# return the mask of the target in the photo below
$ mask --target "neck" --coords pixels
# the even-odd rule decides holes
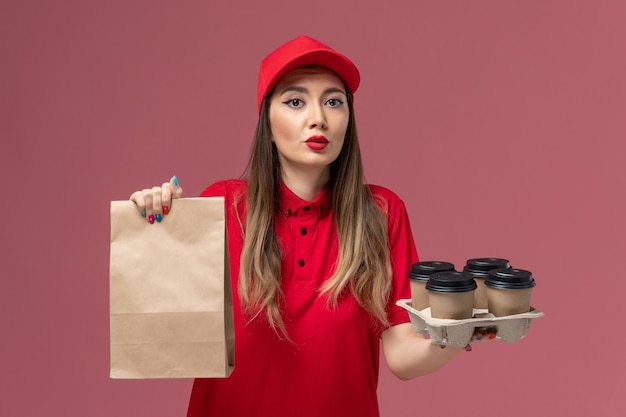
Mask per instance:
[[[307,201],[313,200],[322,190],[328,182],[330,174],[328,167],[324,170],[319,172],[282,172],[282,180],[285,184],[294,194]]]

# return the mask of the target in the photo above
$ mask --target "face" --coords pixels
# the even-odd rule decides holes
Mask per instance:
[[[332,71],[322,68],[301,68],[293,71],[284,77],[275,87],[271,97],[269,115],[273,140],[276,146],[283,176],[298,177],[308,172],[312,175],[329,174],[330,164],[338,157],[343,145],[349,119],[349,111],[345,86],[340,78]]]

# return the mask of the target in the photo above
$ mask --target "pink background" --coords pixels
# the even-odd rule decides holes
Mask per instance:
[[[375,2],[324,0],[308,3],[288,1],[164,1],[4,0],[0,11],[0,116],[2,201],[0,320],[0,416],[181,416],[185,412],[191,380],[124,381],[108,379],[108,296],[109,200],[125,199],[135,190],[178,175],[188,196],[195,196],[212,181],[239,176],[244,166],[256,118],[255,93],[258,63],[272,48],[299,34],[313,35],[350,56],[360,68],[364,80],[355,100],[368,181],[392,187],[406,201],[422,260],[449,260],[461,268],[468,257],[505,256],[516,266],[532,270],[537,281],[533,304],[547,314],[534,322],[528,337],[512,345],[499,342],[478,346],[432,376],[401,383],[382,367],[379,392],[382,415],[509,415],[623,416],[626,411],[624,349],[626,342],[617,311],[626,290],[623,268],[626,231],[624,178],[626,162],[626,4],[621,1],[397,1]]]

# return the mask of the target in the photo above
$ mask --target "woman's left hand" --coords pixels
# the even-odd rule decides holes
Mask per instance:
[[[381,335],[383,353],[388,366],[392,373],[401,379],[406,380],[431,373],[439,369],[463,351],[472,351],[472,343],[483,343],[495,339],[496,327],[481,327],[475,329],[470,341],[465,348],[453,345],[441,345],[426,337],[422,333],[416,332],[411,323],[403,323],[391,327],[383,331]]]

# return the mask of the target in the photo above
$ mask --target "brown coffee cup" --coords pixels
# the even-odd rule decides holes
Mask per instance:
[[[455,319],[459,320],[472,318],[474,303],[474,291],[477,287],[476,283],[471,274],[466,272],[448,271],[444,271],[431,274],[426,286],[428,292],[431,316],[434,318]]]
[[[423,261],[413,264],[408,274],[410,282],[412,297],[412,307],[417,310],[422,310],[429,307],[428,294],[426,287],[428,280],[433,273],[444,271],[453,271],[455,266],[451,263],[440,261]]]
[[[466,261],[466,264],[463,271],[468,272],[472,275],[476,282],[477,288],[474,293],[474,308],[481,309],[487,309],[488,307],[487,292],[485,284],[489,271],[498,268],[509,268],[510,264],[509,260],[501,258],[474,258]]]
[[[530,312],[532,289],[536,284],[531,272],[526,270],[511,268],[502,268],[491,270],[488,277],[484,282],[487,289],[488,309],[494,316],[500,317]]]

